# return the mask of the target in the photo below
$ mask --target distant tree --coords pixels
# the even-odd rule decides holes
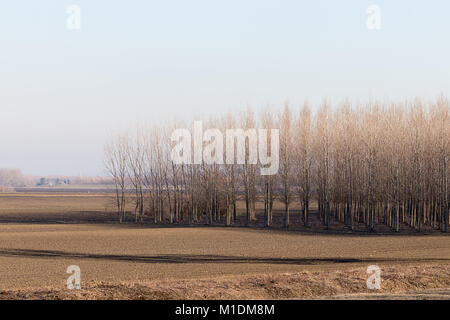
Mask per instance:
[[[128,135],[124,134],[119,134],[108,142],[105,148],[105,166],[109,174],[112,177],[115,188],[117,210],[119,217],[120,224],[124,221],[126,212],[127,186],[127,164],[128,158],[127,153]]]

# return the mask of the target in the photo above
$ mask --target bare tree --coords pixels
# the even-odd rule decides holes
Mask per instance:
[[[288,104],[286,103],[279,120],[280,132],[280,172],[281,186],[280,195],[285,207],[284,214],[285,212],[284,226],[287,228],[290,224],[290,204],[292,200],[291,194],[292,182],[292,131],[292,118],[291,111]]]
[[[311,111],[306,101],[300,112],[297,123],[296,130],[294,147],[295,153],[296,174],[299,198],[300,203],[302,204],[303,216],[303,221],[305,226],[308,226],[309,216],[309,211],[311,192],[311,178],[312,154],[311,120]]]
[[[240,122],[229,113],[222,117],[211,117],[205,124],[206,128],[219,128],[222,132],[230,129],[245,134],[238,144],[244,145],[245,158],[242,163],[217,161],[176,164],[170,156],[172,145],[169,137],[174,129],[191,125],[177,122],[155,125],[144,131],[139,125],[131,132],[114,136],[105,146],[105,166],[115,186],[115,200],[120,223],[126,219],[126,203],[134,199],[135,222],[142,222],[147,213],[153,216],[153,223],[179,223],[185,220],[190,224],[201,222],[230,225],[237,222],[238,197],[245,199],[246,226],[259,219],[257,207],[258,201],[264,202],[263,217],[265,227],[274,226],[274,199],[279,199],[284,205],[284,211],[279,213],[285,227],[291,226],[290,211],[294,209],[300,211],[304,226],[308,226],[315,214],[310,203],[318,204],[317,216],[328,230],[336,224],[350,229],[363,228],[374,231],[381,223],[400,233],[403,227],[422,231],[430,227],[447,233],[449,220],[450,107],[447,99],[442,96],[432,103],[425,103],[419,99],[397,103],[373,101],[365,104],[352,104],[346,100],[335,109],[325,100],[314,113],[306,103],[296,113],[286,104],[275,118],[268,107],[256,117],[251,109],[240,115]],[[257,173],[264,165],[253,161],[256,126],[267,129],[280,128],[280,169],[275,175],[261,176]],[[234,148],[237,144],[227,136],[225,144]],[[271,148],[272,139],[268,129],[267,140],[268,152]],[[3,174],[3,181],[10,176]],[[296,198],[300,204],[296,209]]]
[[[110,140],[105,148],[105,166],[114,183],[116,195],[117,212],[118,212],[120,224],[125,220],[127,191],[127,149],[126,151],[128,135],[120,134]]]

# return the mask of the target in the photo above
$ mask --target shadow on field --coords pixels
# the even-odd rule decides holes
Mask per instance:
[[[93,259],[119,261],[145,263],[238,263],[254,263],[277,264],[309,265],[335,263],[353,263],[388,262],[417,262],[450,261],[450,259],[443,258],[431,259],[408,259],[368,258],[283,258],[257,257],[224,256],[218,255],[185,255],[181,254],[163,255],[148,256],[132,255],[116,255],[104,254],[74,253],[61,251],[47,250],[17,249],[0,249],[0,256],[9,257],[25,257],[48,258],[77,259]]]

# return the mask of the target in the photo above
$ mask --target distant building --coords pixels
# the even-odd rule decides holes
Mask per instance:
[[[47,178],[44,177],[40,178],[38,183],[36,184],[39,186],[47,186],[62,185],[66,185],[70,184],[70,179],[64,178]]]

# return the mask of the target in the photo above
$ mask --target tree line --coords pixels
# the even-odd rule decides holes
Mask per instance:
[[[265,107],[257,113],[250,109],[237,115],[229,113],[207,119],[203,124],[205,128],[216,128],[223,131],[229,128],[275,128],[279,130],[279,171],[273,175],[260,175],[258,169],[263,165],[248,162],[232,164],[227,163],[201,164],[175,163],[170,155],[174,144],[170,136],[176,128],[192,128],[192,122],[177,121],[148,127],[138,126],[127,132],[121,132],[112,137],[105,147],[105,166],[115,185],[115,201],[120,223],[131,215],[135,223],[150,219],[156,224],[180,222],[233,225],[239,214],[244,213],[246,224],[262,218],[266,227],[272,226],[274,200],[283,203],[284,226],[289,228],[292,209],[299,211],[304,225],[309,226],[311,214],[316,214],[328,229],[333,219],[353,230],[355,223],[365,224],[369,230],[374,230],[377,223],[383,223],[398,232],[402,224],[420,231],[427,226],[447,232],[449,220],[450,107],[446,97],[442,96],[431,102],[424,102],[418,99],[402,102],[372,102],[353,104],[346,100],[333,107],[325,100],[316,108],[312,108],[306,103],[296,110],[287,104],[277,112]],[[243,200],[245,204],[244,212],[238,212],[237,200]],[[265,204],[261,215],[257,216],[256,203]],[[318,211],[311,211],[312,203],[317,204]],[[245,149],[247,160],[249,152],[248,140]],[[131,203],[134,209],[131,213],[126,210]],[[272,141],[267,135],[268,151]]]
[[[32,178],[25,176],[20,169],[14,169],[0,168],[0,187],[21,187],[29,185],[33,184],[32,183]]]

